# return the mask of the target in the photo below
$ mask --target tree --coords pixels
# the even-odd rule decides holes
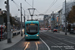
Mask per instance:
[[[69,23],[74,23],[75,21],[75,6],[73,6],[71,11],[69,13],[67,19]]]
[[[19,26],[20,27],[19,23],[20,25],[20,22],[16,23],[18,22],[14,22],[17,20],[15,18],[11,16],[11,13],[10,15],[10,24],[13,25],[14,23],[15,26]],[[7,27],[7,11],[6,10],[2,10],[5,12],[1,15],[4,19],[4,22]]]

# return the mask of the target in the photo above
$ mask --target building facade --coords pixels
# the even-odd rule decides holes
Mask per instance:
[[[39,20],[39,25],[40,27],[44,27],[44,21],[43,20]]]
[[[44,27],[48,27],[49,25],[49,20],[48,22],[49,18],[48,20],[49,16],[50,15],[44,15],[44,20],[43,18],[44,22]]]

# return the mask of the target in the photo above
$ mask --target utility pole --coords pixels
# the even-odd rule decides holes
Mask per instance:
[[[66,0],[65,1],[65,35],[67,35],[67,25],[66,14]]]
[[[21,15],[21,36],[23,36],[22,31],[22,3],[20,3],[20,7]]]
[[[7,0],[7,43],[11,43],[11,35],[10,24],[10,15],[9,4],[9,0]]]
[[[58,21],[58,32],[60,32],[60,25],[59,27],[60,21],[60,14],[59,12]]]
[[[24,34],[25,32],[25,9],[24,11]]]
[[[25,22],[25,9],[24,11],[24,24]]]
[[[53,13],[53,31],[54,29],[55,22],[54,19],[55,21],[54,16],[54,11]]]

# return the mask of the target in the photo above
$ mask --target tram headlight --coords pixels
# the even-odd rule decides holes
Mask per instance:
[[[27,34],[26,36],[28,36]]]
[[[37,36],[39,36],[38,34]]]

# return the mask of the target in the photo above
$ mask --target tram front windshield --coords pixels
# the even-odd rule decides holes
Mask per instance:
[[[27,33],[37,33],[38,31],[38,25],[36,24],[28,24],[27,26],[26,24],[26,29]]]

